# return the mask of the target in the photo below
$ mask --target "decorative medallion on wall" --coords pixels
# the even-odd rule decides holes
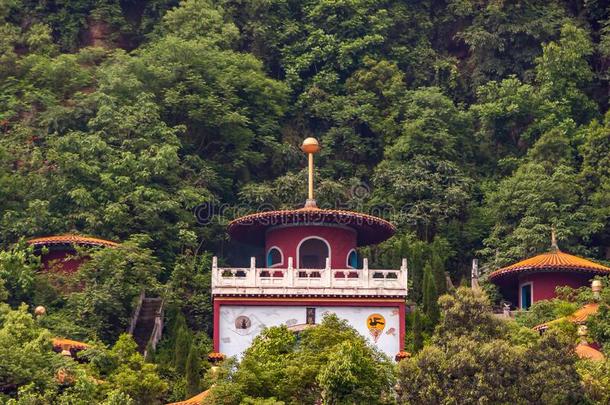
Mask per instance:
[[[237,333],[241,335],[246,335],[250,333],[250,328],[251,330],[252,323],[249,317],[242,315],[238,316],[235,320],[235,328]]]
[[[370,332],[373,337],[374,342],[377,342],[382,333],[384,329],[386,324],[385,319],[382,315],[376,313],[368,316],[367,321],[367,326]]]

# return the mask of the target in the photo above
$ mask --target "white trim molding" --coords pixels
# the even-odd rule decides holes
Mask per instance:
[[[356,267],[352,267],[350,264],[350,256],[352,253],[356,254],[356,262],[358,261],[357,258],[358,259],[356,250],[352,248],[352,249],[348,251],[346,258],[346,268],[351,269],[349,268],[356,269],[357,269],[357,265]]]
[[[282,249],[275,245],[269,248],[265,256],[265,265],[271,268],[282,266],[284,263],[284,257]],[[274,249],[275,249],[279,251],[280,255],[280,262],[275,264],[269,265],[268,261],[268,257],[269,253]]]
[[[297,263],[296,268],[299,269],[301,268],[300,263],[300,249],[302,244],[306,241],[312,239],[317,239],[322,241],[326,244],[328,251],[328,257],[326,258],[326,262],[332,263],[331,259],[332,257],[332,253],[331,246],[328,241],[324,238],[317,236],[308,236],[304,238],[297,244],[296,253],[296,258],[297,260],[296,265]]]
[[[519,302],[519,308],[522,309],[526,309],[530,308],[523,308],[522,295],[522,288],[526,286],[530,286],[530,292],[531,294],[530,301],[531,299],[530,306],[534,304],[534,282],[532,281],[526,281],[528,282],[520,283],[519,286],[518,294]]]

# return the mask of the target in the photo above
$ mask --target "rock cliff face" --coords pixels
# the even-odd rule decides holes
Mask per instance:
[[[113,39],[117,34],[113,35],[110,25],[107,22],[91,18],[88,21],[88,28],[83,36],[83,44],[86,46],[100,47],[109,49],[117,47]]]

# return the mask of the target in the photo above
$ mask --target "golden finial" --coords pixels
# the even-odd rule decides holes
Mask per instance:
[[[554,225],[551,228],[551,248],[553,251],[557,251],[559,250],[557,242],[556,233],[556,229]]]
[[[46,313],[46,308],[43,306],[37,306],[34,312],[36,316],[41,317],[39,316],[44,316]]]
[[[313,154],[320,152],[320,146],[316,138],[311,137],[307,137],[303,142],[300,149],[308,155],[308,198],[305,205],[306,208],[317,208],[316,202],[314,198],[313,183],[313,175],[314,167]]]

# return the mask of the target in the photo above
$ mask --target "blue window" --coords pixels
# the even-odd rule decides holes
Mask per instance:
[[[267,258],[267,266],[265,267],[273,267],[274,265],[281,264],[282,262],[282,256],[281,251],[277,248],[273,247],[268,251]]]
[[[532,304],[532,286],[531,284],[527,284],[522,286],[521,287],[521,309],[528,309]]]
[[[348,258],[348,266],[352,268],[357,268],[358,266],[358,257],[356,251],[353,250],[349,253]]]

